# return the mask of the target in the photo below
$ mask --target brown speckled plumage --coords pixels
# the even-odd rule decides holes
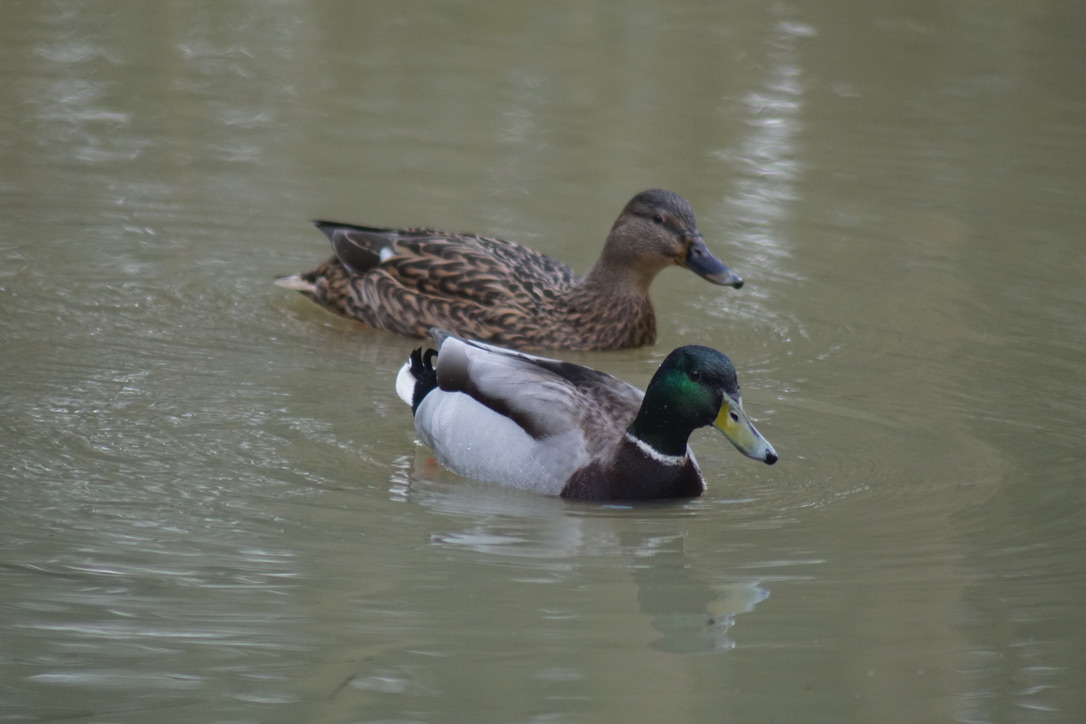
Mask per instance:
[[[661,269],[677,263],[714,283],[740,287],[743,282],[705,248],[689,203],[675,193],[651,189],[632,198],[614,224],[598,261],[583,278],[556,260],[513,242],[472,234],[453,234],[427,229],[382,229],[327,222],[315,222],[331,241],[335,256],[313,271],[280,280],[280,284],[301,291],[324,307],[371,326],[412,337],[425,337],[431,327],[442,327],[462,336],[522,349],[604,350],[649,345],[656,340],[656,320],[648,292],[652,280]]]

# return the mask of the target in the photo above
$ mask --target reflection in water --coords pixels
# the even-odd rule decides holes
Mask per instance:
[[[672,536],[667,538],[657,537],[643,541],[632,554],[636,559],[630,568],[637,586],[639,611],[651,617],[651,625],[664,636],[651,644],[654,648],[674,653],[695,653],[722,652],[734,648],[736,642],[728,635],[738,615],[752,612],[757,604],[769,597],[769,590],[756,580],[741,580],[714,584],[690,562],[684,554],[685,537]]]
[[[663,637],[649,643],[653,648],[674,653],[724,652],[736,646],[729,634],[737,615],[749,613],[770,594],[761,581],[748,579],[714,581],[685,555],[685,535],[675,533],[676,523],[692,514],[675,503],[635,507],[583,505],[458,478],[437,467],[421,448],[414,461],[399,457],[391,488],[393,498],[411,501],[441,514],[443,521],[470,520],[469,527],[433,532],[431,542],[440,547],[463,549],[516,562],[525,569],[516,580],[566,581],[577,578],[596,565],[592,559],[601,558],[611,567],[616,557],[626,562],[616,569],[630,571],[635,587],[637,609]],[[630,516],[637,519],[636,531],[623,524]]]
[[[807,276],[791,258],[796,241],[792,239],[792,221],[801,193],[804,165],[799,139],[808,109],[805,104],[805,88],[802,40],[817,35],[813,27],[788,18],[775,20],[760,43],[759,77],[737,102],[724,99],[726,108],[744,124],[742,134],[709,154],[713,159],[724,162],[731,171],[732,190],[720,203],[720,216],[732,220],[737,249],[748,256],[741,263],[750,270],[751,282],[743,291],[746,297],[708,306],[706,313],[722,320],[730,326],[740,320],[758,329],[775,329],[774,342],[805,334],[800,314],[770,297],[773,280],[785,279],[791,285],[800,286]],[[765,353],[778,357],[783,351],[777,343]],[[789,380],[780,378],[778,385],[786,385]]]
[[[815,35],[814,29],[796,21],[780,20],[765,39],[765,75],[760,88],[750,91],[743,100],[749,132],[740,141],[738,148],[716,151],[714,156],[735,166],[739,175],[737,191],[728,198],[728,216],[744,222],[738,234],[742,248],[757,249],[771,259],[762,262],[764,271],[780,270],[791,244],[782,231],[792,203],[800,197],[796,185],[803,171],[796,139],[802,130],[804,81],[799,45],[800,40]]]

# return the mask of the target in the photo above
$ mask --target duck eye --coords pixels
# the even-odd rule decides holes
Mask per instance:
[[[696,382],[700,381],[701,377],[700,371],[696,370],[691,370],[688,374],[689,380]]]
[[[663,215],[658,213],[657,213],[653,215],[653,221],[659,224],[663,224],[665,220]]]

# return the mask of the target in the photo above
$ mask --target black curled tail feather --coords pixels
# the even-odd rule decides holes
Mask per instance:
[[[437,350],[429,348],[424,351],[421,347],[411,351],[409,362],[409,370],[416,381],[412,398],[412,413],[414,414],[427,394],[437,386],[436,370],[433,364],[433,360],[437,355]]]

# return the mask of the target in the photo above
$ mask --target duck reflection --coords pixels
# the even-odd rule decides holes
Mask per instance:
[[[675,535],[667,538],[645,541],[635,547],[632,575],[636,583],[639,610],[650,617],[652,627],[661,633],[663,637],[652,643],[653,648],[676,653],[722,652],[734,648],[736,642],[728,635],[738,615],[752,612],[757,604],[769,597],[769,590],[756,580],[738,580],[714,583],[710,577],[692,566],[684,551],[685,536]]]
[[[730,633],[739,615],[752,612],[771,593],[762,580],[705,569],[686,553],[687,524],[706,504],[658,503],[630,506],[573,503],[459,478],[433,463],[421,450],[417,456],[400,458],[389,493],[396,499],[419,505],[440,516],[430,530],[429,543],[448,551],[478,554],[477,562],[520,565],[515,580],[598,588],[602,592],[586,604],[591,607],[606,599],[614,608],[623,609],[622,602],[611,597],[615,565],[624,565],[634,586],[637,612],[647,618],[652,632],[647,644],[653,649],[682,654],[727,652],[736,645]],[[591,618],[593,610],[570,610],[563,615]]]

